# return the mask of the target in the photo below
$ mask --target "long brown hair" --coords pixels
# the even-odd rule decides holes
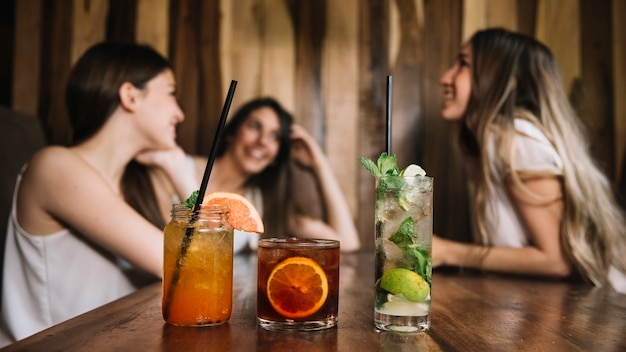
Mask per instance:
[[[149,81],[171,67],[170,63],[150,46],[129,43],[103,42],[90,47],[77,62],[70,73],[66,91],[66,103],[72,128],[72,145],[78,144],[94,135],[105,123],[120,103],[118,92],[122,84],[128,82],[140,89],[144,88]],[[164,222],[157,206],[156,196],[146,167],[133,161],[127,166],[121,181],[121,189],[127,202],[141,214],[154,224],[160,227],[164,227]]]

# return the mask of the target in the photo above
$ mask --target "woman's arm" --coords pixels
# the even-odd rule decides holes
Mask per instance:
[[[539,195],[538,199],[508,180],[508,189],[512,200],[529,236],[530,245],[522,248],[496,247],[486,247],[455,242],[435,237],[433,239],[433,266],[446,265],[466,267],[498,272],[558,277],[565,277],[571,274],[572,267],[561,245],[560,233],[561,223],[563,216],[562,185],[560,179],[556,176],[522,177],[522,182],[532,194]]]
[[[314,139],[300,125],[292,125],[292,138],[293,142],[292,157],[300,166],[310,169],[315,175],[320,186],[322,199],[328,216],[328,223],[313,218],[300,216],[296,221],[290,221],[290,229],[303,237],[337,239],[341,242],[341,251],[354,251],[360,248],[360,242],[351,212],[326,157]]]

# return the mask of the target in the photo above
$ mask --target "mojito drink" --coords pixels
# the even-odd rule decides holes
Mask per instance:
[[[431,277],[431,248],[433,217],[432,211],[434,178],[425,176],[425,172],[418,165],[411,165],[402,171],[397,168],[395,156],[388,156],[383,153],[376,163],[364,158],[358,159],[376,178],[375,238],[375,325],[378,329],[403,332],[426,331],[430,326]]]
[[[430,319],[431,256],[433,178],[418,176],[405,177],[395,176],[388,176],[377,179],[377,194],[375,216],[376,225],[375,242],[376,261],[375,274],[375,324],[379,329],[399,331],[424,331],[429,329]]]

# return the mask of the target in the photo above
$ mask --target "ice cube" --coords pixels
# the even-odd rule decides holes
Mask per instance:
[[[398,262],[402,260],[403,256],[403,251],[394,243],[387,239],[382,239],[382,249],[385,254],[385,270],[396,266]]]
[[[390,315],[401,316],[425,316],[429,314],[429,303],[416,302],[412,302],[407,300],[401,295],[388,295],[388,301],[379,310],[379,312]]]

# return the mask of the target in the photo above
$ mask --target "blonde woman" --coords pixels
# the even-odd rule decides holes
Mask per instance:
[[[459,142],[473,186],[477,231],[482,244],[476,245],[459,243],[435,237],[433,243],[433,266],[462,266],[490,271],[560,278],[578,277],[597,286],[609,286],[626,293],[626,224],[624,216],[616,202],[609,182],[592,160],[578,120],[567,99],[556,63],[549,49],[530,37],[500,29],[488,29],[477,33],[463,46],[453,66],[445,72],[441,79],[445,97],[441,112],[442,119],[459,123]]]

